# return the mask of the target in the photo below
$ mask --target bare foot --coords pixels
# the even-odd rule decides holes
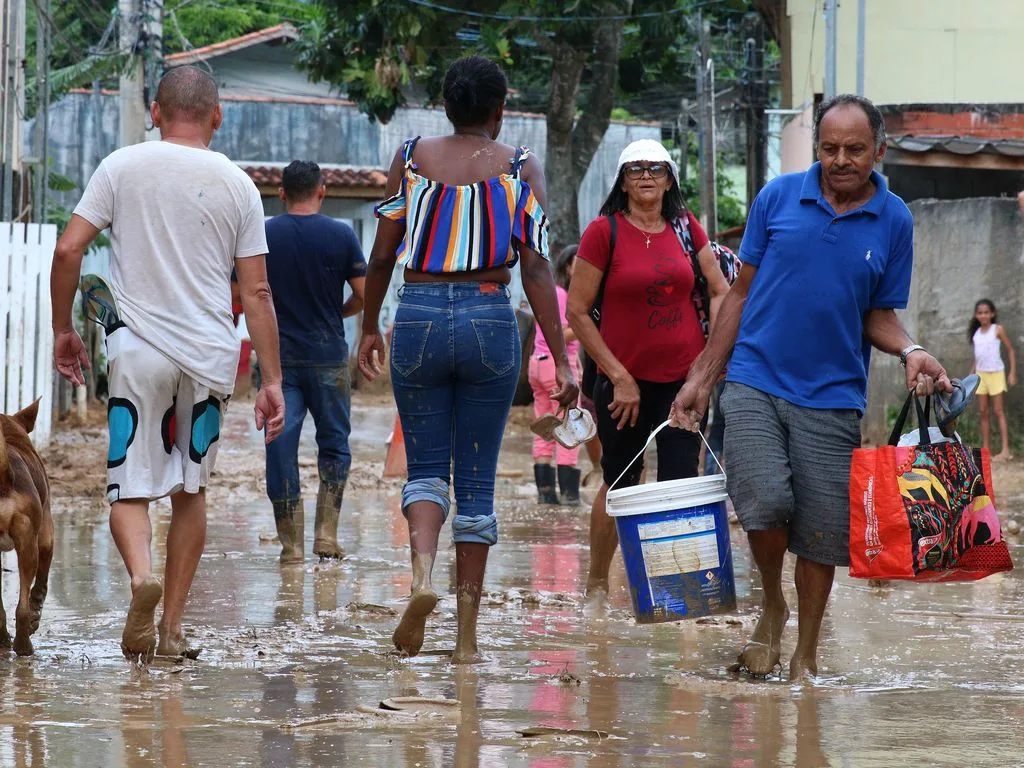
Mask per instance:
[[[181,631],[173,633],[160,626],[159,633],[159,643],[156,650],[156,656],[183,657],[194,660],[198,657],[202,650],[201,648],[193,648],[189,647],[185,634]]]
[[[413,593],[397,628],[393,634],[392,640],[396,648],[410,656],[416,656],[423,645],[426,619],[434,609],[438,601],[438,594],[431,589],[424,589]]]
[[[790,682],[807,682],[818,676],[816,658],[806,658],[802,656],[795,655],[791,658],[789,677]]]
[[[157,644],[157,633],[155,623],[155,610],[162,596],[162,586],[156,578],[152,576],[135,586],[122,637],[121,650],[129,658],[140,657],[144,660],[150,660]]]
[[[467,665],[484,663],[487,659],[479,653],[475,643],[471,647],[461,648],[457,645],[452,655],[452,664],[459,665]]]
[[[1002,451],[992,459],[994,460],[992,461],[1001,463],[1006,462],[1012,460],[1013,456],[1007,451]]]
[[[583,611],[585,617],[590,618],[601,618],[607,613],[608,593],[608,586],[606,582],[602,584],[588,585],[585,595],[585,599]]]
[[[745,671],[754,676],[763,677],[771,673],[780,662],[781,654],[781,638],[790,614],[787,606],[784,602],[778,605],[766,605],[763,609],[757,625],[751,637],[737,658],[737,663],[729,669],[733,672]]]

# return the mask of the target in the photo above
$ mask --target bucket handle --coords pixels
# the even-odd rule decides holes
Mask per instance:
[[[647,449],[661,431],[670,425],[670,420],[666,420],[661,424],[651,433],[646,442],[639,452],[629,463],[619,476],[612,484],[609,488],[609,492],[614,489],[637,460],[642,457]],[[697,433],[711,455],[724,477],[725,471],[718,458],[708,443],[702,431],[698,430]]]

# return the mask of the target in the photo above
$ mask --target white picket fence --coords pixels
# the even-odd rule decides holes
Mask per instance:
[[[52,312],[49,287],[49,276],[57,235],[56,225],[0,222],[0,342],[0,404],[5,414],[11,414],[41,398],[39,413],[32,437],[36,447],[43,447],[49,442],[52,426],[54,369],[52,361],[53,339],[51,328]]]

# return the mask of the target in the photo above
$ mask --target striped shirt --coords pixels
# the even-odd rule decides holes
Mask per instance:
[[[412,156],[418,137],[404,142],[405,170],[399,192],[376,207],[375,214],[406,225],[406,235],[398,250],[398,264],[412,271],[435,274],[466,272],[514,265],[518,260],[518,248],[523,245],[545,258],[549,257],[547,218],[528,183],[520,179],[520,170],[530,153],[526,147],[519,147],[511,163],[510,172],[469,185],[448,185],[418,175]]]

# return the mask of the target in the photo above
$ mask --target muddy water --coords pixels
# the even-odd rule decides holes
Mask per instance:
[[[579,596],[587,562],[585,509],[539,509],[530,502],[528,440],[522,433],[510,436],[503,465],[524,474],[500,480],[501,541],[492,554],[479,630],[489,661],[469,668],[452,668],[444,654],[454,646],[454,598],[445,597],[430,620],[424,655],[407,661],[388,656],[391,635],[410,585],[407,538],[395,486],[351,488],[344,502],[342,543],[349,557],[337,565],[280,568],[275,544],[261,543],[259,533],[273,530],[271,512],[255,483],[236,481],[261,463],[258,438],[246,424],[247,408],[230,412],[220,469],[222,482],[237,482],[211,513],[209,541],[187,614],[193,643],[203,647],[199,661],[132,668],[118,651],[127,583],[103,517],[94,506],[64,500],[55,515],[57,550],[49,597],[32,660],[0,659],[0,766],[520,766],[524,768],[614,768],[630,766],[1010,766],[1024,763],[1024,582],[1019,571],[970,585],[872,587],[841,577],[824,630],[822,679],[814,686],[795,689],[783,681],[751,682],[730,679],[723,672],[751,626],[756,599],[745,545],[734,530],[740,613],[712,624],[684,623],[637,627],[632,622],[620,564],[615,564],[612,601],[604,616],[585,616]],[[462,718],[446,714],[391,717],[357,710],[392,696],[458,698]],[[370,409],[358,415],[356,455],[379,463],[391,420],[387,411]],[[454,581],[454,550],[445,531],[435,570],[436,585],[446,592]],[[568,734],[525,739],[516,730],[537,725],[608,732],[607,739]],[[14,555],[5,555],[3,595],[12,617],[16,586]],[[160,505],[152,511],[158,534],[166,532],[169,509]],[[989,615],[968,621],[924,615],[968,611]],[[793,619],[783,649],[791,651],[797,629]],[[1024,562],[1024,548],[1014,541],[1014,559]]]

